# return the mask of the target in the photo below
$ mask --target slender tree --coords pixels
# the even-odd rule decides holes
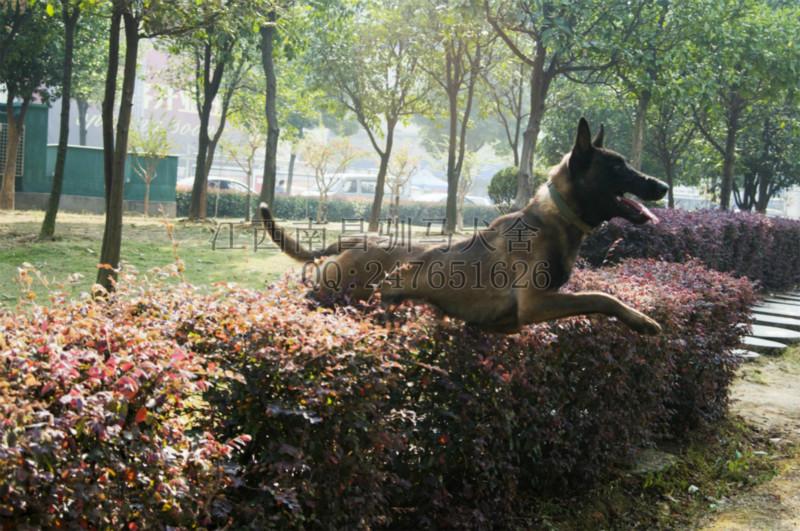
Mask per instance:
[[[524,0],[483,0],[486,17],[498,35],[518,59],[529,65],[529,112],[520,156],[516,208],[524,207],[532,195],[531,179],[537,142],[546,108],[547,96],[553,81],[561,76],[583,81],[592,80],[592,76],[606,71],[617,62],[619,51],[635,31],[641,20],[641,11],[647,0],[595,0],[582,2],[580,6],[558,0],[544,0],[532,2]]]
[[[75,39],[71,85],[71,94],[76,104],[77,109],[78,145],[87,146],[88,128],[88,112],[91,104],[99,105],[103,101],[105,82],[105,62],[108,56],[108,40],[105,33],[108,29],[109,5],[93,0],[81,14]]]
[[[468,152],[465,156],[457,194],[457,231],[464,231],[464,225],[463,214],[466,198],[475,182],[477,160],[476,162],[477,152]]]
[[[514,61],[512,57],[499,56],[494,62],[491,69],[484,74],[483,78],[485,91],[489,101],[489,112],[495,116],[502,126],[505,144],[512,154],[515,168],[519,166],[521,142],[521,137],[524,125],[528,115],[527,79],[529,66],[524,62]],[[503,143],[501,140],[495,144]]]
[[[383,0],[371,3],[341,19],[335,31],[320,32],[309,56],[319,58],[313,72],[317,75],[318,83],[338,105],[352,113],[365,132],[379,160],[375,192],[369,217],[369,231],[378,231],[388,168],[392,153],[397,124],[426,109],[427,87],[420,68],[421,44],[417,34],[405,21],[413,20],[414,5],[393,0]]]
[[[407,145],[395,150],[390,161],[388,171],[388,178],[386,182],[386,188],[390,195],[390,217],[397,223],[399,219],[399,210],[401,195],[411,178],[418,170],[419,164],[417,159],[411,155]]]
[[[252,206],[251,192],[254,187],[254,176],[256,156],[259,151],[263,146],[265,141],[265,136],[259,131],[248,131],[245,141],[226,143],[223,144],[223,150],[236,164],[245,173],[247,186],[245,216],[245,221],[250,221]]]
[[[326,2],[315,2],[313,11],[306,9],[306,5],[290,0],[276,0],[267,4],[260,28],[261,63],[264,74],[264,114],[266,118],[267,130],[260,201],[271,205],[274,201],[277,170],[277,153],[282,123],[286,128],[289,114],[296,110],[294,103],[305,98],[295,96],[304,90],[303,84],[281,83],[278,78],[278,67],[293,63],[302,57],[306,44],[304,37],[314,31],[321,31],[320,27],[309,27],[310,20],[319,20],[310,15],[316,12],[328,12],[324,9]],[[290,70],[294,70],[297,65],[292,64]],[[282,77],[286,72],[286,68],[282,68]],[[260,211],[256,210],[256,216],[260,217]]]
[[[277,151],[280,132],[277,113],[277,79],[275,65],[275,43],[278,31],[277,26],[277,16],[276,9],[269,10],[267,23],[260,28],[261,42],[261,59],[266,81],[265,90],[266,96],[264,109],[267,123],[267,131],[264,169],[260,199],[270,205],[274,203],[275,188],[277,171]]]
[[[480,13],[467,6],[444,7],[425,0],[417,11],[416,20],[422,20],[420,31],[424,33],[425,47],[428,51],[422,58],[421,66],[434,86],[440,89],[446,101],[447,117],[447,164],[446,168],[448,187],[446,205],[445,232],[450,233],[456,232],[459,181],[465,157],[469,124],[473,109],[478,81],[491,62],[491,49],[494,38],[485,28]]]
[[[779,98],[754,106],[750,113],[750,126],[743,130],[741,137],[742,153],[737,162],[737,178],[733,183],[734,198],[738,207],[744,210],[755,210],[762,213],[766,213],[769,202],[778,192],[800,183],[800,159],[796,156],[800,149],[800,108],[798,104],[796,90],[790,90],[783,98]]]
[[[314,67],[314,62],[307,59],[310,54],[308,45],[298,45],[293,48],[292,57],[280,56],[279,66],[282,75],[278,81],[278,91],[281,95],[281,103],[278,107],[278,118],[282,126],[282,139],[290,144],[290,157],[287,170],[286,189],[286,194],[291,196],[293,184],[295,166],[300,147],[308,131],[319,124],[321,118],[320,109],[325,107],[323,92],[315,87],[311,71]]]
[[[256,154],[263,148],[266,137],[262,110],[264,94],[261,88],[262,84],[255,69],[247,75],[242,88],[234,94],[231,105],[230,119],[233,127],[243,134],[244,138],[240,137],[232,141],[223,141],[223,150],[245,174],[248,188],[245,215],[245,219],[249,222],[251,213],[251,190],[255,189]]]
[[[328,140],[314,136],[308,136],[304,141],[301,148],[301,154],[306,164],[312,168],[319,195],[319,200],[316,219],[318,223],[327,222],[327,205],[330,193],[339,182],[353,161],[362,156],[361,152],[354,147],[348,138],[336,138]]]
[[[0,193],[0,209],[13,209],[15,204],[15,183],[19,151],[19,145],[27,112],[31,103],[35,98],[44,103],[48,103],[61,84],[62,56],[60,48],[60,31],[58,20],[48,14],[43,4],[29,4],[25,9],[13,11],[14,19],[3,23],[17,24],[17,32],[13,39],[13,45],[8,49],[3,51],[4,58],[0,68],[0,83],[5,84],[6,92],[7,139],[4,165]],[[17,110],[16,104],[17,99],[21,100]]]
[[[157,169],[160,163],[165,160],[172,148],[168,139],[167,128],[156,121],[151,119],[131,130],[130,143],[130,149],[132,166],[134,171],[145,184],[144,203],[143,208],[145,217],[149,216],[150,206],[150,190],[152,182],[157,176]]]
[[[217,14],[210,25],[197,32],[198,36],[188,39],[182,36],[174,40],[171,50],[188,58],[187,65],[191,66],[192,91],[199,118],[198,141],[194,180],[189,213],[190,219],[203,219],[206,215],[208,178],[217,146],[225,128],[233,95],[240,87],[244,77],[253,64],[255,50],[251,19],[254,14],[243,2],[229,0],[223,4],[223,11]],[[221,104],[216,108],[219,115],[215,131],[211,132],[212,112],[217,101]],[[212,4],[204,4],[207,18],[217,8]]]
[[[747,123],[749,109],[756,104],[776,98],[785,88],[797,85],[797,73],[800,69],[800,49],[796,46],[786,46],[799,38],[798,21],[800,14],[796,5],[776,8],[769,4],[753,1],[730,0],[707,6],[707,31],[696,33],[691,44],[691,83],[696,89],[693,117],[698,130],[707,143],[722,158],[722,169],[719,190],[720,209],[730,209],[739,134]]]
[[[680,91],[676,89],[656,96],[656,103],[652,105],[650,115],[651,129],[649,140],[646,145],[647,149],[661,165],[665,179],[669,187],[668,194],[668,208],[675,208],[674,187],[676,183],[677,173],[683,156],[696,134],[696,128],[693,121],[686,117],[690,114],[689,105],[685,100],[680,99],[682,95]]]
[[[59,137],[53,179],[45,215],[39,236],[40,239],[53,238],[55,231],[55,225],[62,191],[67,152],[67,146],[69,135],[73,58],[75,38],[81,11],[80,3],[73,0],[61,0],[61,17],[63,25],[64,35],[61,105],[61,111],[59,129]]]
[[[676,51],[689,37],[692,32],[697,30],[698,22],[703,16],[702,8],[695,2],[678,3],[674,2],[650,2],[643,5],[640,17],[641,21],[636,30],[634,40],[637,45],[627,47],[619,56],[619,60],[614,70],[622,90],[634,101],[634,117],[630,153],[631,164],[637,169],[641,169],[643,152],[645,145],[646,123],[650,106],[653,101],[655,91],[667,84],[665,80],[672,73],[676,72],[675,63],[680,61],[684,54]]]
[[[122,235],[123,192],[128,143],[137,67],[138,48],[141,40],[159,36],[173,36],[187,33],[195,28],[205,26],[217,13],[203,13],[199,20],[194,9],[195,1],[181,0],[167,4],[161,3],[143,3],[133,0],[114,0],[109,31],[109,56],[103,110],[103,129],[106,209],[104,231],[98,271],[97,283],[107,290],[112,290],[119,265]],[[114,116],[117,74],[119,62],[120,33],[124,23],[125,51],[119,108],[116,120],[116,132]]]

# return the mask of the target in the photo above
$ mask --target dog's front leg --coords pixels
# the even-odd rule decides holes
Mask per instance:
[[[598,313],[617,317],[632,329],[640,333],[654,335],[660,333],[661,327],[656,321],[607,294],[599,292],[564,293],[538,292],[521,293],[518,302],[518,317],[520,325],[528,324],[577,315],[582,315]]]

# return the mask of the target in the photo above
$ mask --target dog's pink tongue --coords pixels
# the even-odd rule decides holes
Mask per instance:
[[[642,204],[636,201],[626,197],[622,197],[621,200],[627,205],[633,208],[639,212],[643,214],[649,219],[651,223],[656,224],[660,223],[660,219],[645,206]]]

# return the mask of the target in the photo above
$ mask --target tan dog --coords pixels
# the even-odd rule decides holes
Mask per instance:
[[[275,224],[268,207],[262,203],[261,210],[265,225],[273,240],[292,258],[311,263],[317,274],[316,293],[321,297],[345,293],[354,299],[367,299],[378,289],[385,303],[391,304],[410,299],[429,303],[447,314],[490,331],[511,333],[525,325],[569,316],[599,313],[617,317],[639,333],[656,334],[661,330],[658,323],[612,296],[600,292],[558,293],[559,288],[568,280],[583,239],[593,228],[614,217],[622,217],[636,224],[659,221],[647,208],[623,194],[630,193],[646,200],[659,200],[668,192],[666,184],[631,167],[621,155],[603,147],[603,127],[592,142],[588,123],[582,118],[579,123],[574,147],[550,173],[550,177],[524,209],[499,217],[471,238],[450,245],[388,244],[385,238],[371,236],[357,245],[350,239],[315,252],[306,249]]]

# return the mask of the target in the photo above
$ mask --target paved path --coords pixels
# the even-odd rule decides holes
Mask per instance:
[[[732,390],[732,412],[740,415],[750,423],[781,439],[778,446],[780,454],[776,456],[779,472],[775,478],[732,499],[727,509],[713,516],[700,528],[712,531],[750,530],[791,531],[800,530],[800,457],[794,444],[800,443],[800,349],[795,348],[778,358],[763,358],[742,368],[741,378],[737,380]]]

